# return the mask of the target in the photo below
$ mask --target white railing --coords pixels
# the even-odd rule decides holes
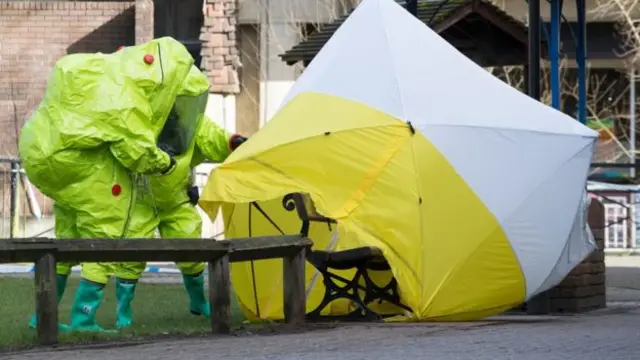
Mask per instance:
[[[629,218],[629,212],[628,207],[617,204],[613,204],[609,203],[604,205],[605,209],[605,219],[607,226],[605,230],[605,247],[608,249],[626,249],[635,247],[635,241],[632,241],[629,235],[629,227],[630,223]]]

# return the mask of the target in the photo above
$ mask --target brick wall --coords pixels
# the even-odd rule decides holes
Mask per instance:
[[[0,155],[16,155],[16,134],[22,122],[28,114],[40,101],[50,69],[57,59],[68,53],[87,52],[112,52],[120,45],[129,45],[134,43],[134,30],[135,14],[133,1],[94,2],[68,1],[0,1]]]
[[[0,1],[0,156],[17,155],[17,135],[24,120],[40,101],[43,93],[50,70],[57,59],[68,53],[87,52],[112,52],[120,45],[130,45],[134,43],[135,14],[134,1],[103,1],[97,2],[75,1]],[[9,201],[9,174],[5,172],[7,165],[0,164],[0,208],[5,209],[0,217],[8,217]],[[21,212],[29,216],[25,206]],[[42,210],[46,213],[51,210],[47,206]],[[21,204],[25,204],[24,197]]]
[[[153,0],[135,0],[135,44],[139,44],[147,42],[154,38],[154,4]]]
[[[552,312],[582,312],[606,307],[605,261],[604,246],[605,216],[604,205],[596,199],[592,199],[588,216],[589,224],[592,230],[598,249],[593,253],[573,270],[569,274],[560,285],[550,290],[549,294],[550,298],[550,307]]]
[[[207,73],[210,83],[210,92],[224,94],[239,94],[240,86],[238,75],[238,69],[241,65],[236,39],[237,33],[237,0],[205,0],[204,7],[204,25],[202,29],[200,40],[202,40],[202,60],[201,69]]]
[[[605,215],[604,205],[599,200],[592,198],[588,214],[588,222],[594,236],[597,248],[590,256],[574,268],[560,284],[548,291],[548,310],[552,313],[579,313],[606,307],[606,271],[604,247]],[[527,307],[526,303],[511,310],[517,312],[526,311]]]

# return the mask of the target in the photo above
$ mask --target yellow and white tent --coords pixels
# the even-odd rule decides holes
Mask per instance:
[[[211,174],[200,204],[213,217],[221,203],[230,207],[255,201],[270,203],[292,192],[309,193],[319,213],[338,221],[339,239],[336,250],[371,245],[382,249],[398,282],[403,302],[413,310],[413,319],[448,320],[475,319],[499,313],[555,285],[594,248],[592,240],[584,234],[583,201],[585,183],[597,133],[564,114],[534,100],[507,85],[471,61],[392,0],[363,0],[298,79],[276,116]],[[252,286],[236,266],[233,271],[234,287],[241,293]],[[262,282],[277,283],[273,262],[261,265]],[[316,247],[325,248],[329,235],[316,240]],[[236,226],[227,236],[248,232]],[[274,303],[269,297],[257,299],[260,304]]]

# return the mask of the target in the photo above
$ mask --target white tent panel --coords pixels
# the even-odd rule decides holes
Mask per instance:
[[[510,128],[596,137],[596,133],[566,115],[540,103],[517,91],[478,66],[404,9],[393,0],[363,0],[359,6],[334,34],[294,85],[284,102],[288,102],[301,92],[312,91],[327,93],[365,103],[415,124],[486,126],[494,128]]]
[[[285,99],[284,105],[302,92],[320,92],[364,103],[395,116],[402,121],[409,121],[435,145],[500,221],[522,265],[529,297],[545,285],[565,246],[583,189],[597,133],[564,114],[532,99],[496,78],[466,57],[392,0],[364,0],[327,43],[298,80]]]
[[[558,284],[579,264],[597,248],[594,238],[588,223],[588,214],[590,199],[587,193],[583,192],[581,207],[578,209],[568,241],[555,267],[545,281],[536,292],[537,293],[547,290]]]
[[[501,223],[511,215],[539,184],[549,179],[557,169],[585,147],[593,143],[593,139],[563,135],[517,130],[481,128],[462,126],[457,127],[445,126],[428,126],[417,127],[438,149],[500,222]],[[563,186],[578,188],[584,187],[584,178],[576,177],[574,183],[562,182]],[[590,159],[584,159],[582,166],[588,166]],[[582,173],[582,177],[587,175]]]
[[[565,134],[572,134],[595,137],[596,133],[568,116],[529,97],[489,73],[457,50],[453,46],[392,0],[365,0],[361,6],[373,6],[377,3],[384,19],[386,30],[386,38],[393,56],[396,75],[401,86],[402,98],[408,119],[415,124],[428,125],[444,125],[484,127],[525,130]]]
[[[556,172],[548,175],[545,181],[529,191],[526,200],[506,219],[502,222],[503,228],[521,265],[525,277],[527,289],[527,298],[536,294],[557,264],[570,234],[576,214],[576,205],[579,204],[584,190],[584,180],[588,171],[593,150],[593,144],[590,144],[558,167]],[[581,253],[581,249],[571,249]]]
[[[379,9],[376,5],[376,0],[371,1],[367,0],[363,2],[335,33],[297,80],[284,100],[282,107],[302,92],[310,91],[329,94],[363,103],[395,116],[400,119],[404,119],[401,95],[392,60],[392,54],[385,39],[385,29]]]

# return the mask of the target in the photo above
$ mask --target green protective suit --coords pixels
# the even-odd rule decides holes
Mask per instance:
[[[19,153],[27,175],[38,189],[57,203],[73,211],[78,235],[84,238],[119,238],[124,236],[134,193],[131,173],[158,174],[170,167],[170,157],[156,146],[156,142],[185,79],[191,70],[193,60],[184,46],[172,38],[162,38],[111,54],[74,54],[63,57],[54,66],[44,98],[35,112],[22,129],[19,141]],[[148,64],[144,61],[147,54],[154,58],[153,63]]]
[[[224,161],[231,151],[228,144],[229,135],[222,128],[203,115],[199,121],[197,132],[186,153],[176,156],[176,167],[171,173],[165,176],[150,179],[150,188],[153,195],[148,205],[156,209],[158,216],[156,221],[160,236],[164,238],[200,238],[202,230],[202,219],[195,206],[190,203],[187,194],[187,190],[192,184],[192,169],[206,160],[218,163]],[[117,271],[117,277],[129,280],[138,280],[145,267],[145,263],[124,263],[122,268]],[[177,263],[183,273],[191,275],[201,273],[204,269],[204,263]],[[136,222],[139,220],[131,218]]]
[[[187,190],[192,185],[192,169],[206,160],[218,163],[224,161],[231,151],[229,144],[230,136],[220,127],[204,116],[200,116],[196,133],[184,154],[176,156],[176,167],[169,175],[150,179],[150,186],[153,196],[149,199],[153,202],[145,202],[148,207],[156,209],[158,215],[155,222],[161,238],[200,238],[202,234],[202,219],[195,206],[188,201]],[[131,303],[134,297],[136,284],[146,267],[146,263],[120,263],[115,270],[116,279],[117,313],[117,327],[121,328],[130,326],[132,316]],[[189,309],[192,314],[210,316],[208,303],[204,294],[204,263],[176,263],[183,275],[184,285],[190,300]],[[148,221],[144,219],[131,218],[136,228]]]
[[[173,163],[169,155],[157,147],[158,137],[164,132],[184,142],[191,136],[198,118],[184,116],[177,120],[170,115],[177,109],[187,113],[194,103],[203,102],[189,90],[207,83],[206,79],[193,65],[194,61],[184,46],[174,39],[165,37],[109,54],[76,54],[65,56],[56,63],[50,76],[44,99],[21,131],[19,145],[21,159],[30,181],[43,193],[55,201],[56,231],[60,237],[99,238],[152,237],[155,229],[153,221],[143,222],[145,218],[153,218],[157,214],[141,201],[135,201],[146,197],[149,180],[169,171]],[[83,264],[81,282],[72,311],[72,329],[74,325],[74,314],[78,315],[76,323],[78,329],[99,329],[95,323],[95,313],[101,301],[102,288],[114,270],[114,264]],[[72,264],[59,264],[58,277],[66,280]],[[169,132],[164,124],[172,118],[175,129],[181,126],[188,130]],[[137,225],[137,221],[149,226]]]

